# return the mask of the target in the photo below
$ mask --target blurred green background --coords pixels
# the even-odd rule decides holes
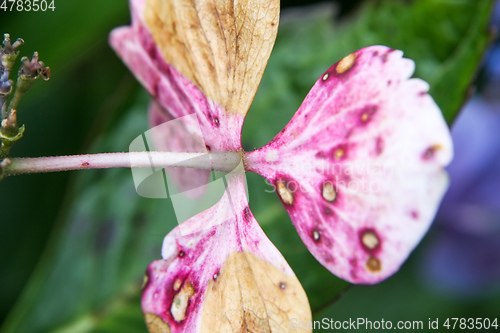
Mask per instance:
[[[140,198],[135,192],[130,170],[115,169],[11,177],[0,182],[0,322],[1,332],[146,332],[140,309],[140,287],[144,270],[150,261],[160,258],[161,239],[177,224],[169,200]],[[265,145],[286,124],[321,73],[345,55],[364,46],[382,44],[404,50],[405,56],[414,59],[417,65],[416,75],[431,83],[431,92],[450,124],[471,92],[471,85],[488,44],[494,39],[489,28],[493,0],[421,0],[416,1],[331,1],[305,7],[295,7],[311,3],[306,1],[283,1],[283,10],[277,42],[258,93],[244,126],[243,141],[247,150]],[[107,44],[108,33],[115,27],[129,23],[128,3],[124,0],[55,0],[56,11],[11,13],[0,12],[1,31],[26,40],[20,54],[30,56],[35,49],[53,72],[49,82],[37,82],[19,106],[19,121],[27,126],[25,136],[10,152],[12,157],[29,157],[127,150],[131,141],[147,129],[147,95]],[[390,320],[423,320],[426,326],[429,319],[453,317],[500,317],[500,284],[484,293],[473,295],[441,293],[423,278],[421,260],[427,245],[433,238],[434,228],[397,274],[377,286],[353,286],[347,291],[348,284],[336,278],[314,260],[302,244],[277,196],[264,191],[267,187],[260,175],[248,174],[250,206],[258,221],[289,262],[307,292],[315,318]]]

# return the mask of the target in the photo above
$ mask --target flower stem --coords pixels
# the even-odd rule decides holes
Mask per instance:
[[[225,171],[230,173],[241,161],[241,156],[238,152],[204,153],[191,153],[147,151],[145,152],[113,153],[108,153],[49,157],[29,158],[16,158],[8,159],[7,164],[4,161],[2,169],[4,176],[8,176],[32,173],[38,173],[89,169],[145,167],[184,167],[200,169]]]

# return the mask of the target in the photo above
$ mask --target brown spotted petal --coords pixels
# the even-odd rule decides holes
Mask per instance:
[[[284,258],[265,235],[250,211],[246,200],[244,180],[240,177],[229,179],[228,190],[218,204],[185,222],[168,234],[164,241],[162,255],[164,259],[155,261],[148,267],[142,299],[142,307],[150,333],[167,332],[292,332],[305,330],[292,329],[294,323],[311,321],[311,314],[307,298],[298,280]]]
[[[226,112],[223,107],[206,96],[203,91],[171,64],[165,61],[158,46],[152,36],[144,20],[145,0],[130,0],[133,21],[131,26],[117,28],[113,30],[110,36],[110,44],[146,89],[174,119],[189,115],[196,115],[193,121],[185,123],[186,128],[190,133],[194,133],[197,127],[201,128],[204,141],[212,150],[217,151],[237,150],[241,148],[241,132],[244,116],[239,114]]]
[[[352,53],[333,66],[320,77],[289,124],[265,147],[246,154],[247,169],[261,174],[274,185],[303,241],[315,257],[335,275],[355,283],[375,283],[393,274],[401,265],[429,227],[448,182],[444,168],[452,159],[452,145],[449,132],[439,109],[428,93],[428,83],[418,79],[409,79],[415,69],[413,61],[402,58],[402,52],[382,46],[371,46]]]
[[[198,0],[191,1],[179,0],[146,0],[144,6],[143,19],[165,61],[173,66],[190,81],[196,84],[209,99],[222,106],[225,110],[245,115],[249,109],[258,87],[277,34],[280,7],[279,0],[261,1],[235,0],[216,0],[212,1]]]

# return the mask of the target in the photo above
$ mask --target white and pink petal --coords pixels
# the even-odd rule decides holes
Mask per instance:
[[[436,104],[428,94],[428,84],[418,79],[410,79],[414,69],[413,61],[402,58],[402,52],[382,46],[371,46],[352,53],[327,70],[316,83],[291,121],[267,146],[245,155],[247,169],[259,173],[273,183],[302,239],[310,251],[322,264],[339,277],[355,283],[376,283],[396,272],[429,227],[448,182],[444,168],[452,159],[452,145],[449,131]]]
[[[187,221],[172,231],[165,239],[163,246],[163,259],[154,262],[148,267],[142,301],[142,307],[150,332],[237,332],[243,331],[260,332],[289,332],[291,319],[310,322],[311,315],[307,298],[299,282],[281,254],[267,238],[249,210],[245,195],[245,186],[240,174],[239,179],[230,178],[227,192],[218,204]]]

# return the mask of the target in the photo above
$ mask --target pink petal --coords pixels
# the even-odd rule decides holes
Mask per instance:
[[[452,159],[452,145],[449,131],[436,104],[428,94],[429,84],[419,79],[409,79],[415,69],[413,61],[402,58],[402,52],[382,46],[373,46],[356,51],[333,66],[318,80],[291,121],[267,146],[246,155],[247,170],[258,172],[274,184],[294,224],[306,246],[321,263],[339,277],[355,283],[376,283],[396,272],[429,227],[448,182],[446,173],[443,169]]]
[[[184,122],[189,122],[190,117],[185,117],[172,121],[174,119],[157,101],[152,101],[149,108],[149,119],[151,130],[147,132],[151,134],[152,140],[155,144],[154,151],[177,152],[188,152],[199,153],[208,152],[199,127],[192,126],[194,133],[187,132]],[[170,167],[165,169],[167,173],[180,190],[195,199],[201,197],[206,191],[206,186],[209,180],[210,171],[187,168]]]
[[[142,306],[150,332],[209,332],[242,331],[243,327],[255,332],[273,331],[288,331],[292,317],[300,321],[312,320],[306,295],[293,272],[279,252],[265,235],[249,209],[245,194],[244,176],[240,174],[229,179],[228,190],[218,204],[180,225],[165,237],[163,248],[163,260],[154,261],[147,270],[146,283],[143,291]]]
[[[109,42],[125,63],[153,97],[175,118],[191,114],[196,114],[199,124],[186,124],[187,131],[194,132],[193,128],[199,125],[201,127],[204,140],[209,150],[220,151],[237,150],[241,149],[241,132],[244,116],[237,113],[229,113],[216,103],[207,99],[197,86],[188,80],[172,66],[165,62],[151,35],[142,20],[142,13],[145,0],[131,0],[131,9],[133,16],[132,26],[116,28],[111,33]]]

